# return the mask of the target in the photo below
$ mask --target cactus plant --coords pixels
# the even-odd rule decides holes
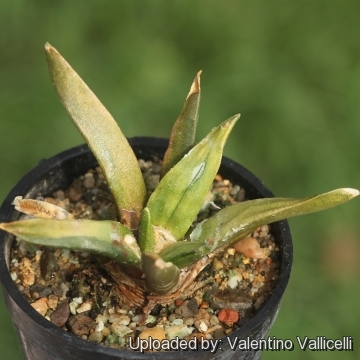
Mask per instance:
[[[30,243],[90,252],[96,255],[115,281],[127,285],[118,287],[119,291],[137,295],[125,297],[130,304],[144,307],[144,313],[148,312],[159,296],[167,303],[190,287],[197,274],[212,260],[214,255],[249,235],[259,226],[290,217],[326,209],[348,201],[359,194],[358,190],[346,188],[334,190],[320,195],[300,199],[270,198],[251,200],[232,205],[218,211],[212,216],[193,226],[193,222],[203,204],[212,182],[218,171],[225,143],[240,115],[235,115],[214,129],[196,145],[195,134],[198,117],[200,98],[200,71],[196,76],[181,112],[172,129],[169,145],[164,157],[160,183],[148,198],[143,177],[136,158],[127,140],[113,118],[85,83],[57,51],[47,43],[45,47],[50,74],[57,93],[68,114],[83,136],[97,159],[106,179],[117,209],[118,221],[77,220],[65,210],[47,202],[18,197],[13,201],[16,209],[35,218],[6,223],[1,223],[0,228]],[[142,277],[133,277],[134,271]]]

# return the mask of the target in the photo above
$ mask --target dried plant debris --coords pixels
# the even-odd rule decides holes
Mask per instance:
[[[248,237],[219,254],[196,278],[192,295],[187,298],[179,298],[167,306],[156,305],[145,320],[141,308],[127,308],[121,304],[113,294],[113,283],[107,272],[103,269],[96,258],[85,252],[76,252],[64,249],[53,249],[34,245],[19,241],[14,242],[10,268],[11,276],[24,296],[34,309],[54,324],[84,339],[112,347],[129,349],[129,339],[147,339],[149,335],[154,339],[172,339],[176,337],[189,340],[195,338],[217,339],[227,335],[242,326],[260,310],[272,293],[278,281],[279,267],[279,249],[270,230],[270,226],[266,225],[257,229]],[[46,197],[45,201],[54,206],[49,206],[49,212],[59,214],[58,208],[65,209],[63,213],[78,219],[116,220],[117,214],[112,198],[100,168],[88,170],[86,174],[73,181],[69,188],[55,192],[52,197]],[[217,175],[194,225],[228,205],[247,200],[244,189]],[[155,158],[151,161],[138,160],[149,195],[155,189],[160,179],[161,161]],[[37,200],[44,200],[40,193]]]

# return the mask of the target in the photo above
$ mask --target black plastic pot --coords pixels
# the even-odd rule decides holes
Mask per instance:
[[[279,281],[273,294],[259,313],[243,326],[222,340],[221,347],[215,354],[203,350],[182,352],[178,351],[155,353],[142,353],[131,350],[119,350],[95,344],[81,339],[59,328],[44,318],[33,309],[18,290],[11,278],[8,270],[10,250],[14,237],[0,230],[0,273],[3,292],[7,306],[11,314],[26,359],[38,360],[43,359],[85,359],[89,360],[132,359],[182,359],[186,357],[197,359],[259,359],[261,351],[255,349],[247,351],[230,349],[229,342],[233,343],[235,339],[265,339],[278,313],[282,297],[289,279],[292,262],[292,241],[287,221],[281,221],[271,226],[281,250],[281,269]],[[63,152],[47,160],[42,160],[39,165],[22,178],[6,198],[0,209],[0,222],[7,222],[15,220],[19,217],[19,213],[15,211],[11,203],[16,196],[22,196],[32,198],[39,194],[46,196],[59,189],[64,189],[69,186],[73,178],[78,176],[96,164],[95,158],[85,144]],[[245,188],[247,198],[251,199],[274,196],[260,180],[242,166],[224,157],[219,172],[227,179]],[[162,157],[167,146],[167,140],[154,138],[133,138],[129,141],[138,157],[149,159],[153,154]]]

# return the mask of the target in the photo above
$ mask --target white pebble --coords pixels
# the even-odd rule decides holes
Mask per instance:
[[[142,315],[137,315],[133,317],[132,320],[134,322],[138,324],[139,324],[142,318]]]
[[[97,324],[96,328],[95,326],[95,331],[100,332],[104,329],[104,323],[101,321],[100,320]]]
[[[71,301],[73,302],[70,302],[69,306],[70,312],[74,315],[76,315],[76,309],[77,309],[79,305],[77,302]]]
[[[205,324],[206,323],[202,321],[199,325],[199,330],[203,332],[206,332],[208,330],[208,326]]]
[[[184,319],[174,319],[173,322],[174,325],[182,325],[184,323],[183,320]]]
[[[10,275],[13,281],[15,281],[17,278],[17,273],[15,272],[11,272]]]
[[[81,313],[91,310],[91,304],[87,302],[86,302],[82,304],[76,309],[77,314],[78,313]]]

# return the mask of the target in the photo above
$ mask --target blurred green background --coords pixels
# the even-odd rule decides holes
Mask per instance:
[[[242,115],[227,144],[225,154],[240,162],[260,177],[276,195],[293,197],[310,195],[340,187],[360,187],[360,153],[359,149],[360,121],[360,2],[356,0],[337,1],[333,0],[213,1],[78,1],[46,2],[42,1],[2,0],[0,6],[0,197],[1,201],[20,177],[36,165],[39,160],[83,142],[58,101],[48,76],[43,47],[47,40],[61,52],[99,97],[117,120],[126,136],[147,135],[167,137],[197,71],[202,68],[202,101],[198,137],[202,137],[213,127],[239,111]],[[278,318],[270,333],[280,339],[322,336],[330,338],[353,337],[355,352],[341,352],[342,359],[360,359],[359,318],[360,277],[359,204],[357,200],[326,212],[290,220],[295,248],[293,273]],[[1,298],[0,309],[0,346],[3,359],[22,359],[9,316]],[[296,344],[294,352],[265,352],[264,359],[338,359],[339,352],[302,352]]]

